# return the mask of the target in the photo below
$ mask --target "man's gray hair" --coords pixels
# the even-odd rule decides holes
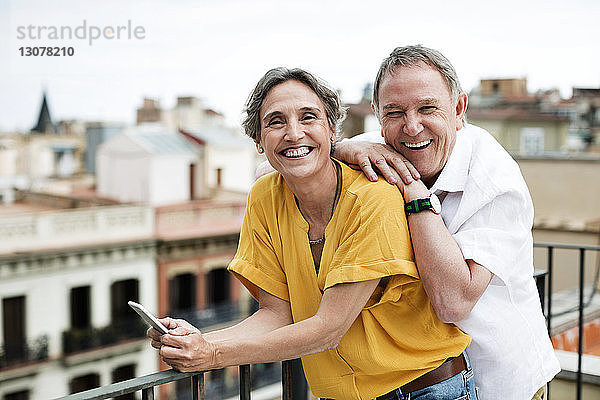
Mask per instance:
[[[461,87],[456,71],[449,60],[438,51],[421,45],[414,45],[410,46],[404,46],[395,48],[388,57],[384,59],[380,67],[375,80],[373,90],[373,104],[378,111],[379,103],[379,94],[380,86],[386,74],[393,74],[396,68],[401,67],[409,67],[414,66],[422,62],[437,70],[442,76],[450,92],[452,102],[456,104],[459,94],[464,93]]]
[[[246,103],[244,111],[245,115],[242,122],[242,126],[246,134],[253,139],[256,143],[260,143],[260,131],[261,127],[260,114],[260,109],[269,91],[276,86],[287,81],[294,80],[303,83],[313,90],[323,103],[325,107],[326,116],[331,129],[337,134],[341,128],[341,124],[346,115],[346,109],[342,105],[338,93],[332,89],[324,82],[310,73],[300,68],[289,69],[284,67],[279,67],[267,71],[250,94]]]

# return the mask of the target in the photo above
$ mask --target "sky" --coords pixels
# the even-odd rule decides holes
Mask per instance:
[[[47,92],[51,112],[55,120],[70,119],[134,123],[136,110],[145,96],[158,99],[162,107],[171,108],[179,95],[200,97],[207,106],[225,114],[230,124],[239,124],[244,103],[250,91],[265,71],[276,66],[301,67],[314,73],[339,90],[345,102],[358,102],[365,85],[373,80],[380,62],[397,45],[420,44],[440,50],[454,64],[465,90],[471,91],[482,78],[527,77],[529,91],[558,87],[564,97],[570,97],[572,87],[600,87],[600,2],[596,0],[413,1],[239,0],[206,1],[202,0],[111,0],[95,1],[65,0],[1,0],[0,5],[0,131],[29,131],[35,124],[43,90]],[[75,55],[56,57],[21,57],[19,47],[72,47]],[[78,33],[85,39],[67,38],[67,28],[74,31],[85,23]],[[101,37],[90,42],[94,27],[113,39]],[[63,38],[50,37],[51,27],[64,30]],[[115,38],[119,25],[123,36]]]

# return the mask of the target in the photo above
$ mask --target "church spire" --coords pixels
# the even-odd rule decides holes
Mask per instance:
[[[46,133],[57,133],[56,128],[52,121],[49,109],[46,94],[44,91],[43,96],[42,103],[38,119],[37,125],[30,131],[43,134]]]

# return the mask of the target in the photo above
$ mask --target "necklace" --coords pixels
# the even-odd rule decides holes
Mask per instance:
[[[336,189],[330,215],[330,220],[332,218],[334,213],[336,204],[339,198],[341,190],[341,173],[339,164],[334,161],[336,169],[336,178],[337,180],[336,185]],[[309,239],[309,245],[315,245],[323,243],[325,239],[325,234],[321,238],[314,240]]]
[[[310,240],[309,238],[309,244],[312,245],[316,245],[321,243],[324,242],[325,239],[324,234],[322,237],[316,240]]]

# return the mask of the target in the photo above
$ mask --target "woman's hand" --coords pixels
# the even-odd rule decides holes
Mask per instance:
[[[161,345],[161,338],[163,334],[155,329],[151,327],[146,332],[147,337],[151,339],[151,346],[157,349],[160,349]],[[169,330],[174,329],[178,327],[177,321],[181,321],[182,320],[177,320],[167,317],[158,320]]]
[[[157,331],[150,329],[147,335],[152,338],[152,346],[159,349],[159,353],[162,358],[168,365],[181,372],[201,371],[214,368],[216,367],[215,353],[213,345],[205,340],[198,329],[184,320],[178,319],[165,318],[160,321],[169,329],[169,334],[156,335]]]

